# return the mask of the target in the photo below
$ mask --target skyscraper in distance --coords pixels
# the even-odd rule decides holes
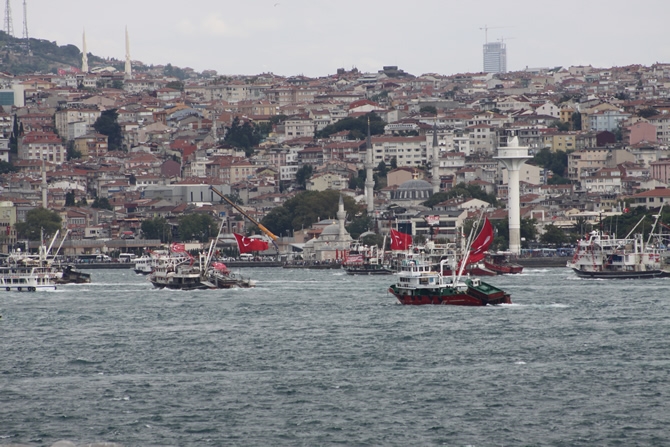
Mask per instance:
[[[483,45],[483,71],[486,73],[507,73],[506,58],[506,45],[502,42],[490,42]]]

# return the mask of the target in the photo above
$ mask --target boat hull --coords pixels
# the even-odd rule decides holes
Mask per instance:
[[[346,273],[349,275],[389,275],[395,273],[391,270],[386,268],[376,268],[354,267],[345,267]]]
[[[500,264],[484,261],[484,264],[487,269],[492,271],[499,275],[502,274],[518,274],[523,272],[523,266],[516,264]]]
[[[580,278],[603,279],[644,279],[665,277],[669,277],[670,273],[662,270],[632,271],[587,271],[576,268],[571,268]]]
[[[509,294],[499,290],[493,293],[486,294],[469,287],[466,291],[424,290],[405,290],[392,286],[389,290],[398,300],[400,304],[407,305],[447,305],[470,306],[480,306],[506,304],[511,304],[511,298]]]

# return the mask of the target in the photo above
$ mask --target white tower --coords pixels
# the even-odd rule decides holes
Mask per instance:
[[[125,74],[126,78],[128,78],[132,77],[132,72],[130,52],[130,45],[128,31],[127,27],[126,25],[125,32],[125,44],[126,48],[125,65]]]
[[[46,174],[45,160],[46,159],[42,158],[42,180],[41,184],[42,202],[42,207],[46,209],[48,208],[48,203],[47,192],[48,190]],[[45,157],[44,154],[43,157]]]
[[[509,227],[509,248],[512,253],[519,254],[521,246],[520,229],[520,202],[519,171],[521,166],[528,160],[532,158],[528,154],[528,147],[520,147],[518,137],[514,137],[508,141],[507,147],[498,147],[498,155],[494,158],[499,160],[504,164],[508,171],[508,205]]]
[[[439,167],[440,163],[439,159],[440,155],[440,151],[438,143],[437,130],[437,117],[436,115],[433,128],[432,157],[432,178],[433,194],[439,193],[440,189],[440,183]]]
[[[338,207],[337,216],[339,228],[339,232],[338,241],[342,242],[345,240],[346,236],[345,224],[346,218],[346,213],[344,209],[343,199],[341,194],[340,194]]]
[[[87,48],[85,30],[83,31],[82,52],[82,72],[84,73],[88,73],[89,71],[88,61],[87,56]]]
[[[23,13],[24,17],[23,26],[23,39],[28,39],[29,37],[28,31],[27,12],[27,5],[26,0],[24,0],[23,3]]]
[[[368,128],[366,148],[366,156],[364,166],[366,170],[365,189],[366,204],[367,206],[367,212],[369,216],[374,212],[374,185],[373,170],[374,166],[373,157],[373,151],[370,132],[370,122],[368,117]]]

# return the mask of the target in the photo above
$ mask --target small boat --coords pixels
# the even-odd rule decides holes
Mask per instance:
[[[220,289],[241,288],[248,288],[255,287],[255,281],[244,277],[237,273],[231,272],[223,263],[217,262],[212,262],[210,268],[205,273],[205,278],[207,282],[212,284],[216,288]]]
[[[348,275],[388,275],[395,272],[384,262],[384,252],[376,246],[367,246],[358,244],[354,244],[349,252],[346,253],[342,266]]]
[[[456,275],[448,276],[441,274],[446,261],[442,260],[438,272],[428,263],[418,260],[406,260],[402,262],[401,269],[398,273],[398,282],[389,288],[389,292],[395,296],[401,304],[410,305],[440,304],[445,305],[480,306],[511,303],[510,294],[485,282],[478,278],[467,277],[462,280]]]
[[[154,267],[158,264],[160,259],[170,256],[167,251],[152,251],[147,254],[143,254],[141,257],[135,258],[133,262],[135,263],[134,269],[134,273],[146,275],[150,274]]]
[[[57,276],[56,283],[59,284],[85,284],[91,282],[91,275],[78,269],[74,265],[68,264],[60,267],[60,275]]]
[[[509,256],[503,253],[496,253],[487,255],[483,262],[485,268],[498,274],[517,274],[522,273],[524,267],[509,260]]]

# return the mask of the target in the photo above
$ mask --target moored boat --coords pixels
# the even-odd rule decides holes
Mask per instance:
[[[494,253],[496,254],[491,254],[486,257],[483,262],[485,268],[498,274],[517,274],[522,273],[523,269],[521,265],[511,262],[507,254],[501,253]]]
[[[385,263],[383,250],[381,250],[376,246],[367,246],[356,244],[346,254],[341,267],[350,275],[388,275],[395,272]]]

